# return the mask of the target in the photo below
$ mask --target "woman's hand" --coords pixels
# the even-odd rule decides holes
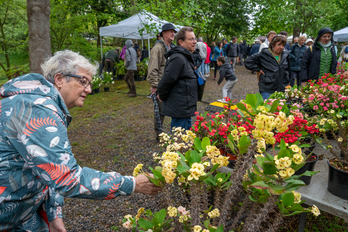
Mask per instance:
[[[263,70],[260,70],[259,73],[264,75],[265,73],[264,74]]]
[[[155,185],[150,182],[148,178],[144,175],[139,175],[135,178],[136,184],[134,193],[140,193],[152,195],[156,195],[158,192],[162,191],[162,188]]]
[[[66,230],[62,219],[60,218],[54,220],[50,222],[49,223],[49,231],[52,232],[66,232]]]

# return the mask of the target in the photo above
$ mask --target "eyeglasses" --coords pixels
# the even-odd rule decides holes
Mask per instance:
[[[196,38],[195,38],[186,39],[190,42],[192,42],[196,41]]]
[[[92,86],[92,85],[91,81],[87,80],[89,79],[84,76],[77,75],[73,74],[65,74],[65,76],[75,77],[76,78],[80,78],[79,81],[81,85],[85,88],[87,88],[89,85],[91,89],[93,89]]]

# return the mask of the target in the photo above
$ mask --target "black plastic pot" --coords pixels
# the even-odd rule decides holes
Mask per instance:
[[[328,185],[328,191],[334,195],[335,195],[343,199],[348,199],[348,172],[345,172],[338,169],[332,166],[329,161],[328,159],[329,170]]]
[[[110,88],[108,87],[104,87],[104,92],[109,92]]]
[[[95,90],[93,89],[91,93],[88,95],[94,95],[95,94]]]
[[[316,156],[316,160],[312,161],[306,161],[306,164],[294,173],[296,174],[294,175],[300,175],[306,172],[307,171],[313,171],[316,163],[319,160],[318,155],[317,155],[313,153],[311,154]],[[301,176],[299,179],[303,181],[306,185],[309,185],[311,181],[312,176]]]
[[[125,75],[121,74],[117,76],[118,80],[123,80]]]
[[[95,93],[100,93],[100,89],[98,88],[96,88],[95,91]]]

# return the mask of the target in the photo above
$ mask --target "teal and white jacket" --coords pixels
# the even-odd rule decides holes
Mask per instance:
[[[41,207],[45,210],[49,221],[62,217],[62,209],[64,197],[96,199],[112,199],[120,195],[130,195],[135,189],[135,179],[130,176],[123,176],[116,172],[105,173],[86,167],[82,168],[77,164],[71,149],[67,133],[67,127],[72,119],[62,97],[53,85],[39,74],[27,74],[8,81],[0,90],[0,97],[4,99],[0,100],[0,231],[5,230],[9,231],[17,229],[31,231],[48,231],[47,226],[37,214]]]

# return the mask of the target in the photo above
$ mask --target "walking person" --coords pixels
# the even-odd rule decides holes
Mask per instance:
[[[151,55],[149,59],[147,80],[151,86],[150,91],[151,89],[151,97],[153,101],[154,105],[154,128],[156,136],[156,142],[160,142],[159,135],[163,132],[162,127],[165,117],[162,113],[162,103],[159,99],[157,88],[159,83],[162,78],[166,61],[164,54],[174,48],[176,46],[172,42],[174,39],[176,31],[173,24],[167,23],[162,26],[162,30],[160,34],[159,41],[158,39],[151,51]]]
[[[198,87],[198,77],[195,71],[192,56],[192,54],[195,50],[196,41],[194,32],[192,27],[182,27],[176,36],[176,41],[178,46],[170,50],[165,56],[167,60],[163,76],[158,85],[159,98],[163,101],[163,107],[162,114],[172,118],[171,125],[171,129],[179,127],[188,130],[192,127],[191,118],[194,116],[197,109]]]
[[[235,36],[233,36],[231,40],[232,40],[231,43],[228,44],[226,49],[226,53],[228,58],[228,63],[231,65],[232,62],[232,68],[235,73],[236,58],[237,60],[238,55],[240,52],[239,44],[237,42],[237,37]]]
[[[240,65],[244,65],[244,61],[243,60],[245,52],[245,48],[244,45],[243,40],[242,40],[239,45],[240,49],[240,53],[238,55],[240,63]]]
[[[204,63],[204,67],[205,71],[204,70],[205,75],[203,76],[207,77],[205,78],[210,77],[210,65],[211,61],[210,59],[211,49],[207,44],[206,42],[203,43],[206,45],[207,51],[207,55]]]
[[[197,67],[197,71],[201,73],[203,76],[204,74],[204,63],[207,55],[207,51],[206,46],[203,42],[203,40],[201,36],[200,38],[199,36],[198,41],[196,44],[196,49],[199,49],[199,54],[202,60],[201,66]]]
[[[245,67],[251,71],[260,72],[259,86],[259,90],[264,100],[268,99],[270,95],[276,91],[280,92],[284,92],[287,85],[289,85],[290,77],[290,62],[289,51],[286,51],[284,48],[286,44],[286,38],[281,35],[277,35],[270,43],[268,49],[263,49],[261,52],[249,57],[245,61]]]
[[[132,40],[127,40],[125,43],[125,44],[127,48],[125,54],[125,67],[127,68],[127,72],[124,78],[125,81],[129,89],[129,92],[127,92],[128,96],[131,97],[137,97],[136,90],[134,79],[134,72],[137,71],[137,64],[136,66],[137,59],[137,55],[136,51],[133,47],[133,43]]]
[[[214,66],[214,79],[212,80],[216,80],[216,73],[218,69],[217,62],[217,58],[220,56],[224,56],[224,53],[222,47],[223,45],[221,41],[219,41],[215,44],[218,46],[215,46],[214,51],[212,54],[212,59],[211,59]]]
[[[301,78],[302,82],[306,82],[310,80],[318,80],[319,78],[327,73],[336,74],[337,63],[337,59],[335,50],[335,46],[333,43],[333,32],[330,28],[326,27],[319,30],[318,35],[314,42],[314,44],[307,49],[304,54],[301,65]]]
[[[212,42],[210,46],[211,51],[210,60],[211,61],[210,66],[213,70],[214,69],[214,65],[212,61],[212,57],[216,46],[216,43],[214,42]]]
[[[300,75],[301,66],[301,62],[304,54],[306,50],[307,49],[305,45],[306,37],[302,35],[298,38],[298,42],[293,45],[290,50],[289,57],[290,55],[290,69],[291,71],[290,86],[293,87],[296,79],[297,86],[299,87],[302,83]]]
[[[218,100],[219,102],[226,103],[226,97],[229,97],[227,98],[232,99],[232,90],[238,80],[231,66],[228,62],[225,61],[225,58],[220,56],[220,57],[217,58],[217,63],[220,68],[220,76],[218,81],[217,84],[220,85],[224,78],[225,80],[226,78],[226,82],[222,89],[222,93],[223,97],[221,100]]]

